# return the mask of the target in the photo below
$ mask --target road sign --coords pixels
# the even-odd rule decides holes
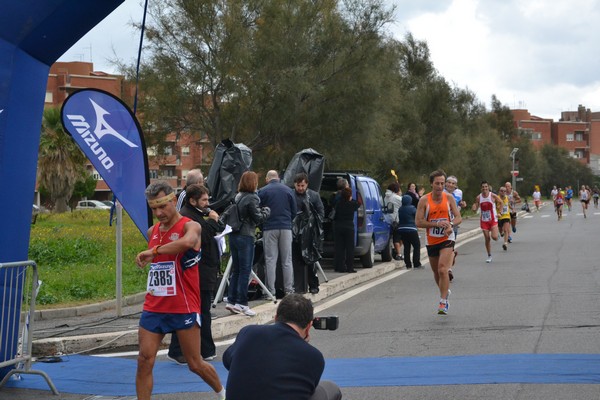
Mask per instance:
[[[518,181],[519,182],[524,180],[524,178],[520,177],[515,179],[517,180],[515,181]]]
[[[512,172],[511,170],[511,174],[516,177],[517,176],[519,175],[519,171],[517,170],[513,170]]]

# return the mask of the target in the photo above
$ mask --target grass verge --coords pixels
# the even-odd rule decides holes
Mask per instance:
[[[31,236],[29,248],[29,259],[34,260],[38,266],[39,278],[42,282],[36,303],[40,309],[83,304],[116,298],[116,223],[109,225],[109,212],[104,210],[78,210],[73,212],[58,214],[39,214],[35,224],[31,225]],[[122,274],[123,296],[145,291],[147,271],[139,269],[135,264],[135,255],[147,247],[147,242],[127,214],[123,211],[122,246]]]

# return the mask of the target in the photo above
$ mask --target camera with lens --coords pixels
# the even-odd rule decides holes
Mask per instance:
[[[313,327],[318,330],[334,330],[338,329],[339,325],[339,320],[338,316],[329,316],[325,317],[315,317],[313,320]]]

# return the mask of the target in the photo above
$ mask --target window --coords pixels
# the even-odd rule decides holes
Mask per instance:
[[[567,133],[566,136],[566,141],[569,142],[574,141],[574,133]]]
[[[151,170],[149,171],[150,179],[158,179],[158,171],[156,170]]]
[[[157,154],[157,147],[155,146],[150,146],[152,147],[148,147],[146,152],[148,156],[156,156]]]
[[[581,141],[585,140],[583,138],[583,132],[579,131],[576,131],[575,134],[575,141]]]
[[[53,93],[51,92],[46,92],[45,97],[45,103],[53,103]]]
[[[172,147],[170,146],[166,146],[164,149],[164,155],[171,155],[173,154]]]
[[[190,154],[190,147],[188,146],[182,146],[181,151],[182,156],[189,156]]]
[[[585,155],[584,150],[575,150],[574,154],[574,158],[578,158],[579,159],[584,158]]]
[[[189,170],[182,170],[182,180],[186,180],[187,179],[187,175],[189,171]]]
[[[542,134],[539,132],[531,132],[531,140],[536,140],[534,141],[542,140]]]

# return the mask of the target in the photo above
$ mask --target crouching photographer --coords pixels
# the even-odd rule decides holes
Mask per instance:
[[[330,381],[320,381],[325,365],[324,357],[320,351],[308,343],[310,336],[310,330],[316,320],[321,329],[337,329],[337,318],[333,317],[313,319],[313,306],[311,301],[299,294],[289,294],[282,299],[278,307],[273,325],[253,325],[242,328],[238,334],[235,342],[223,354],[223,364],[229,371],[226,390],[228,400],[267,400],[340,400],[342,396],[339,386]]]

